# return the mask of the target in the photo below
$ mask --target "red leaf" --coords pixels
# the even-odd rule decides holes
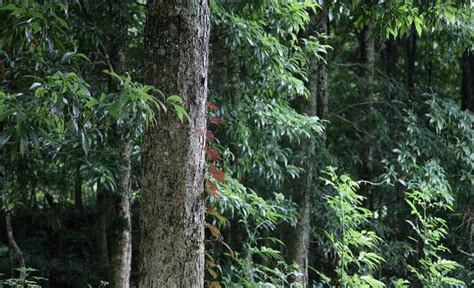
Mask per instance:
[[[224,172],[216,168],[214,167],[216,166],[211,165],[209,169],[209,171],[214,178],[220,182],[223,183],[225,182],[225,176]]]
[[[219,195],[217,189],[218,191],[217,185],[213,182],[211,180],[207,180],[207,185],[209,189],[209,193],[211,196],[218,197]]]
[[[221,161],[222,159],[218,151],[209,147],[206,147],[206,152],[207,156],[213,160],[217,161]]]
[[[207,105],[207,107],[211,110],[215,111],[218,110],[218,107],[214,104],[210,102],[208,102]]]
[[[206,131],[206,140],[208,141],[212,141],[214,138],[214,136],[212,132],[210,131]]]
[[[212,123],[218,125],[223,125],[225,124],[224,121],[221,120],[221,119],[214,117],[210,117],[211,124]]]
[[[206,222],[206,226],[210,231],[212,235],[216,238],[220,238],[222,237],[221,234],[220,230],[216,227],[211,224]]]

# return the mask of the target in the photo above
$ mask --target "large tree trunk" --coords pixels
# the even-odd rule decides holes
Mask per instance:
[[[140,255],[140,276],[139,287],[145,288],[162,287],[204,287],[204,154],[206,119],[207,77],[208,70],[209,8],[207,0],[178,0],[176,1],[149,1],[147,7],[147,22],[145,30],[146,70],[147,83],[157,86],[165,95],[178,95],[182,97],[184,105],[189,115],[189,120],[181,121],[172,113],[163,113],[158,117],[156,126],[146,130],[143,141],[142,186],[140,201],[140,224],[141,232]]]
[[[130,280],[132,253],[131,217],[131,157],[133,145],[133,140],[125,140],[120,148],[121,150],[121,165],[119,169],[118,197],[119,197],[117,213],[118,229],[119,229],[116,241],[114,247],[114,252],[111,259],[112,269],[111,273],[112,287],[117,288],[126,288],[130,287]]]
[[[474,112],[474,74],[473,76],[474,70],[474,59],[473,52],[466,48],[463,54],[462,61],[461,59],[462,74],[461,97],[461,106],[463,110],[467,109]]]

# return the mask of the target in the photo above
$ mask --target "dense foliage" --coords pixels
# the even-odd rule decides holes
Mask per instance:
[[[474,113],[473,7],[470,1],[214,1],[210,1],[211,19],[206,145],[206,283],[211,287],[467,287],[474,285],[474,132]],[[164,95],[159,88],[145,84],[143,36],[147,5],[141,1],[32,1],[0,1],[0,183],[2,224],[0,228],[0,287],[105,287],[114,282],[123,231],[131,230],[132,259],[130,280],[133,286],[138,280],[137,260],[141,146],[143,131],[157,122],[159,113],[173,113],[182,121],[190,121],[179,95]],[[131,201],[128,214],[123,211],[126,199]]]

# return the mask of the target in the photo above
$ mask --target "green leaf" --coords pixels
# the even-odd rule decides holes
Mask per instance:
[[[4,132],[0,134],[0,148],[4,146],[8,141],[10,139],[11,135],[9,131],[4,131]]]
[[[83,150],[87,156],[87,153],[88,155],[90,145],[89,144],[89,139],[84,131],[81,131],[81,141]]]

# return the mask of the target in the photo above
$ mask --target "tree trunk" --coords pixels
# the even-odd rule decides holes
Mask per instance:
[[[474,61],[473,52],[466,48],[463,54],[462,61],[461,59],[462,74],[461,97],[461,108],[464,110],[468,109],[474,113],[474,79],[473,75],[474,71]]]
[[[16,264],[12,263],[12,267],[21,269],[20,276],[21,279],[25,279],[26,275],[25,267],[26,269],[24,258],[21,250],[17,244],[13,234],[13,230],[11,222],[11,211],[6,211],[5,216],[6,223],[6,227],[8,238],[9,244],[13,257],[16,260]],[[17,265],[19,266],[15,266],[15,264]]]
[[[126,288],[130,287],[130,280],[132,256],[131,187],[132,160],[133,138],[115,126],[114,133],[120,143],[118,148],[120,152],[119,164],[118,187],[117,197],[114,202],[116,215],[114,215],[114,235],[117,235],[112,240],[112,245],[110,262],[111,266],[111,283],[113,288]],[[129,25],[129,20],[126,15],[126,1],[121,0],[109,2],[109,14],[115,17],[113,23],[118,34],[111,38],[108,45],[114,70],[119,74],[123,74],[127,71],[126,67],[127,29]],[[110,79],[109,89],[112,91],[120,92],[120,87]],[[119,14],[113,8],[116,4]]]
[[[4,165],[0,164],[0,189],[3,193],[2,198],[5,209],[5,218],[7,235],[9,244],[11,259],[11,264],[12,268],[20,268],[20,279],[26,279],[25,262],[22,252],[17,243],[14,237],[12,224],[11,221],[11,210],[7,192],[6,187],[7,180],[8,178],[6,174],[7,172]]]
[[[14,162],[16,162],[18,182],[18,188],[20,193],[19,193],[21,198],[20,198],[23,203],[27,203],[28,201],[28,177],[27,173],[28,169],[28,159],[23,155],[22,155]]]
[[[316,89],[317,97],[317,116],[321,119],[326,119],[329,109],[328,84],[328,77],[327,64],[323,61],[317,61],[316,73],[310,73],[316,75],[318,79],[312,79],[311,82],[316,81],[318,86],[311,89]],[[319,29],[321,33],[329,34],[328,26],[329,17],[325,11],[321,16],[320,27]],[[326,44],[324,39],[321,40],[322,44]]]
[[[313,138],[309,139],[302,139],[301,143],[297,149],[301,157],[301,165],[305,170],[303,174],[292,182],[291,186],[294,187],[293,194],[293,200],[298,204],[300,217],[296,227],[291,232],[288,245],[289,259],[294,263],[298,264],[298,275],[293,280],[304,287],[308,287],[309,269],[309,263],[308,258],[309,250],[311,225],[310,221],[311,217],[311,194],[316,187],[314,179],[314,175],[316,171],[315,160],[315,142]],[[301,100],[299,104],[298,111],[309,116],[326,115],[328,110],[327,83],[327,67],[322,61],[318,61],[314,56],[310,56],[309,83],[310,97],[306,100]],[[327,15],[323,11],[320,16],[314,15],[311,16],[310,31],[318,28],[321,33],[327,33]],[[319,28],[317,27],[319,21]]]
[[[119,170],[118,196],[119,198],[117,219],[119,231],[114,247],[114,252],[111,260],[112,268],[111,273],[112,287],[117,288],[126,288],[130,287],[130,280],[132,251],[131,218],[131,158],[133,143],[131,140],[125,140],[121,147],[121,158],[122,164]]]
[[[159,114],[156,127],[146,129],[143,140],[142,175],[140,217],[141,238],[140,249],[140,276],[139,287],[145,288],[162,287],[204,287],[204,153],[206,122],[207,77],[208,70],[209,8],[207,0],[180,0],[178,1],[149,1],[147,7],[147,21],[145,31],[146,71],[147,82],[159,88],[165,95],[179,95],[189,115],[189,120],[181,121],[172,112]]]
[[[395,76],[398,74],[396,70],[396,63],[395,59],[397,51],[396,41],[392,36],[388,36],[390,37],[384,41],[383,60],[385,68],[385,72],[388,78],[389,87],[387,87],[386,98],[388,101],[392,101],[394,97],[395,93],[393,84],[395,80]]]
[[[415,91],[414,92],[415,86],[415,78],[414,80],[415,72],[416,50],[416,42],[417,38],[415,29],[412,27],[406,43],[407,44],[406,49],[406,82],[409,99],[413,99]]]
[[[373,152],[371,148],[373,144],[374,136],[373,106],[374,73],[374,63],[375,59],[373,26],[369,19],[361,32],[360,43],[361,55],[363,66],[364,83],[361,84],[362,101],[367,104],[363,106],[366,117],[362,126],[366,132],[362,144],[360,155],[361,162],[359,174],[363,180],[370,181],[372,176],[372,154]],[[370,184],[364,183],[361,187],[362,194],[368,197],[368,205],[369,209],[373,209],[373,199],[374,201],[373,191]]]
[[[79,157],[76,161],[75,166],[75,174],[74,193],[75,207],[77,212],[81,212],[83,209],[82,188],[82,177],[80,169],[81,165],[81,163]]]
[[[292,228],[288,245],[288,256],[290,261],[298,265],[297,275],[294,280],[296,282],[300,284],[304,287],[307,287],[308,283],[308,269],[309,265],[308,261],[308,257],[310,237],[310,230],[311,226],[310,222],[311,202],[310,193],[314,187],[313,182],[314,166],[310,160],[309,163],[305,163],[301,166],[305,167],[305,172],[298,178],[293,181],[295,190],[293,193],[293,201],[297,203],[299,207],[300,218],[298,221],[297,226]],[[306,147],[300,147],[307,151],[314,147],[313,141],[309,142]]]
[[[109,212],[111,204],[110,198],[109,191],[105,189],[99,181],[97,184],[97,195],[96,208],[98,215],[98,217],[95,228],[96,230],[96,249],[97,260],[101,269],[99,274],[106,279],[109,279],[109,270],[110,266],[109,259],[107,234],[109,218]]]

